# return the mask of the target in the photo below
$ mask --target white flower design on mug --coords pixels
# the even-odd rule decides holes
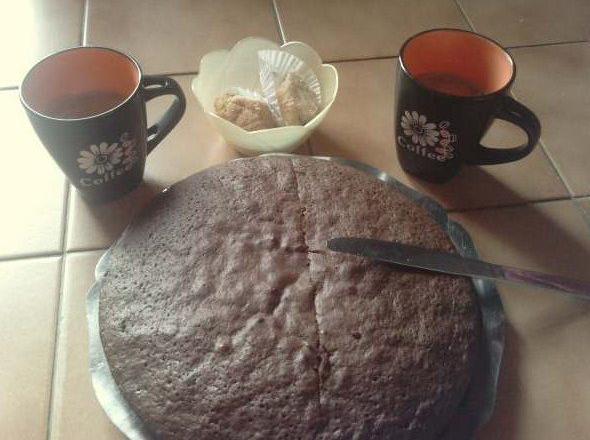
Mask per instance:
[[[398,146],[429,160],[436,160],[440,162],[444,162],[453,159],[455,156],[456,144],[458,140],[457,135],[450,130],[451,124],[449,121],[441,121],[437,123],[428,122],[426,116],[422,115],[415,111],[411,111],[406,110],[401,116],[401,126],[403,134],[400,133],[397,138]]]
[[[411,137],[412,143],[416,145],[427,146],[434,146],[439,140],[439,133],[436,129],[437,125],[431,122],[427,122],[426,116],[420,115],[415,111],[409,112],[410,111],[405,111],[401,119],[401,125],[405,135]]]
[[[78,159],[77,160],[80,169],[84,170],[88,174],[95,174],[102,175],[108,171],[112,171],[116,165],[120,163],[123,152],[117,143],[110,144],[103,142],[98,145],[90,145],[88,150],[82,150]]]

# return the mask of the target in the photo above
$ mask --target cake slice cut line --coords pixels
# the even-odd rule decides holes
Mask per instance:
[[[321,338],[318,318],[316,304],[316,299],[318,292],[319,281],[313,282],[312,280],[312,291],[313,311],[315,323],[317,340],[316,345],[317,366],[315,370],[317,374],[317,382],[318,386],[317,395],[318,407],[321,415],[322,411],[321,399],[322,389],[322,371],[329,371],[329,368],[324,367],[324,362],[329,362],[329,358],[322,355],[322,352],[326,350],[321,346]],[[310,250],[307,240],[306,224],[305,220],[306,212],[306,207],[303,202],[300,191],[299,179],[292,160],[289,160],[296,187],[296,191],[300,206],[300,224],[302,237],[304,244],[304,250],[306,254],[309,268],[311,265],[311,260],[309,256]]]
[[[429,241],[432,246],[450,246],[445,235],[421,210],[396,193],[348,167],[302,157],[250,159],[210,169],[172,187],[167,197],[128,230],[116,249],[116,267],[124,270],[109,275],[110,282],[101,294],[103,344],[118,385],[137,411],[169,438],[193,438],[197,432],[208,438],[240,438],[246,431],[284,438],[385,438],[394,431],[406,438],[425,440],[454,406],[463,386],[462,369],[467,366],[472,352],[459,349],[470,344],[472,316],[467,284],[436,275],[422,279],[366,260],[340,256],[326,250],[325,241],[333,234]],[[432,365],[442,343],[458,355],[442,356],[458,368],[449,376],[447,367]],[[442,332],[415,320],[423,314],[442,324]],[[163,382],[165,372],[192,374]],[[416,303],[413,293],[418,293],[427,303]],[[419,382],[432,382],[432,394]],[[229,415],[222,426],[217,423],[221,414]],[[138,266],[132,261],[134,257],[147,260]],[[174,288],[170,282],[178,276],[180,284]],[[133,274],[123,271],[132,266]]]

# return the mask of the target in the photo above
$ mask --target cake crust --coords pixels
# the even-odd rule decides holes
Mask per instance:
[[[389,239],[452,252],[453,246],[443,231],[423,209],[374,178],[344,165],[300,157],[264,157],[237,161],[196,174],[163,193],[133,222],[112,250],[109,269],[102,280],[99,312],[101,337],[111,371],[124,397],[156,434],[165,439],[271,439],[434,439],[453,414],[468,384],[479,332],[479,315],[471,284],[464,278],[406,270],[326,250],[326,239],[339,235]]]

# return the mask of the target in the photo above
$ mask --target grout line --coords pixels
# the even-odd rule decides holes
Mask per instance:
[[[589,228],[590,228],[590,210],[586,210],[581,204],[580,202],[586,199],[590,201],[590,198],[586,196],[582,196],[584,197],[577,197],[572,199],[572,201],[578,211],[581,215],[583,219],[586,223]]]
[[[30,253],[21,254],[10,256],[0,256],[0,263],[5,262],[9,262],[23,260],[36,259],[54,257],[58,257],[62,255],[61,251],[50,251],[46,252]]]
[[[101,247],[82,249],[78,249],[70,250],[65,252],[64,255],[69,255],[82,253],[91,252],[102,251],[106,251],[110,248],[108,246],[106,247]]]
[[[58,299],[56,309],[56,322],[54,334],[54,348],[49,397],[49,405],[47,429],[47,439],[51,440],[53,426],[52,421],[52,417],[55,404],[55,395],[57,375],[56,373],[59,361],[59,339],[61,327],[64,290],[65,262],[66,258],[66,246],[68,225],[69,213],[69,205],[71,190],[69,180],[65,179],[65,188],[63,214],[62,216],[63,220],[61,232],[61,257],[60,276],[58,286]]]
[[[455,3],[463,17],[467,23],[471,31],[475,31],[475,27],[465,11],[460,2],[460,0],[455,0]]]
[[[335,63],[350,62],[365,61],[380,60],[395,59],[399,57],[399,55],[389,55],[377,56],[361,58],[339,59],[331,59],[323,60],[324,63]],[[195,75],[199,73],[198,71],[182,71],[180,72],[148,72],[145,74],[154,75],[182,76],[185,75]]]
[[[447,209],[446,212],[450,214],[459,213],[466,213],[478,211],[501,209],[522,207],[526,207],[538,204],[548,203],[562,201],[572,201],[571,197],[548,197],[550,198],[541,199],[530,201],[509,203],[496,205],[492,205],[473,208],[457,209]]]
[[[71,190],[69,181],[66,177],[65,181],[64,204],[62,215],[63,222],[61,229],[61,238],[60,242],[61,248],[61,253],[65,255],[66,245],[66,241],[67,237],[66,235],[67,231],[67,227],[69,212],[69,202],[71,194]]]
[[[81,46],[86,46],[88,43],[88,30],[89,10],[89,6],[90,0],[85,0],[83,15],[82,26]]]
[[[54,312],[55,315],[54,341],[53,357],[51,367],[48,411],[47,418],[47,440],[51,440],[52,428],[52,418],[55,394],[54,391],[56,387],[55,381],[56,379],[56,371],[58,360],[59,329],[60,327],[62,303],[62,292],[64,283],[65,261],[65,257],[63,254],[60,259],[59,273],[60,273],[57,286],[58,296]]]
[[[559,179],[567,190],[570,199],[575,195],[567,180],[564,176],[557,162],[549,150],[542,137],[542,124],[541,126],[541,136],[539,139],[538,144],[548,159],[553,169],[557,175]],[[511,89],[511,94],[513,98],[518,100],[517,94]]]
[[[340,63],[364,61],[382,60],[395,59],[399,58],[399,54],[393,55],[385,55],[368,57],[336,59],[328,59],[322,61],[325,63]],[[551,43],[544,43],[532,45],[514,46],[505,46],[504,49],[518,49],[530,47],[539,47],[570,44],[583,43],[589,43],[583,40],[581,41],[574,41]],[[184,76],[196,75],[200,72],[197,71],[159,71],[155,72],[143,72],[150,75]],[[8,86],[4,88],[9,90],[18,88],[18,86]],[[3,87],[0,87],[0,91],[2,91]]]
[[[382,60],[395,59],[399,58],[399,53],[394,55],[386,55],[367,57],[336,59],[328,59],[322,61],[325,63],[340,63],[364,61]],[[583,39],[579,41],[573,41],[549,43],[545,43],[517,46],[502,46],[506,49],[519,49],[531,47],[540,47],[560,45],[584,43],[589,43]],[[155,75],[181,76],[196,75],[200,72],[197,71],[181,71],[177,72],[163,71],[149,72],[146,74]],[[16,89],[18,86],[10,86],[6,89]],[[286,42],[286,37],[284,37],[284,38]]]
[[[399,57],[399,53],[394,55],[388,55],[368,57],[355,58],[337,59],[327,59],[322,62],[329,63],[354,62],[359,61],[367,61],[387,59],[395,59]],[[569,41],[549,43],[543,43],[527,45],[503,46],[506,49],[518,49],[532,47],[540,47],[562,45],[574,44],[585,43],[590,43],[585,40],[575,40],[573,41]]]
[[[278,6],[276,0],[272,0],[273,9],[279,33],[279,35],[281,39],[281,43],[283,44],[287,42],[286,34],[285,33],[284,28],[280,15]]]
[[[342,59],[326,60],[322,61],[325,63],[335,63],[354,62],[361,61],[384,60],[391,59],[393,60],[398,58],[398,55],[388,55],[386,56],[379,56],[363,58]],[[160,71],[156,72],[147,72],[146,75],[158,75],[177,76],[181,76],[198,75],[199,71],[187,71],[173,72]]]
[[[551,42],[547,43],[537,43],[520,45],[508,46],[503,46],[507,49],[519,49],[528,48],[543,47],[547,47],[573,44],[588,43],[588,40],[572,40],[570,41]]]
[[[541,136],[538,142],[544,152],[549,160],[554,170],[570,195],[570,199],[574,197],[574,192],[564,175],[556,161],[546,145],[544,141]]]
[[[93,248],[77,249],[65,251],[54,251],[34,253],[14,255],[15,256],[0,256],[0,263],[20,261],[21,260],[28,260],[46,258],[66,256],[73,254],[76,254],[88,252],[105,251],[109,249],[108,245],[107,247],[97,247]]]
[[[367,61],[382,60],[386,60],[390,59],[393,60],[399,58],[399,55],[395,54],[397,55],[391,55],[377,56],[362,58],[340,59],[326,60],[322,62],[327,63],[339,63],[350,62]]]
[[[185,71],[183,72],[164,72],[152,73],[148,73],[148,75],[157,75],[176,76],[181,76],[196,75],[200,72],[196,71]]]

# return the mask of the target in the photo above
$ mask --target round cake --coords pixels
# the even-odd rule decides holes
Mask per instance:
[[[115,381],[124,397],[159,439],[369,439],[422,440],[435,439],[451,420],[469,383],[479,335],[479,309],[469,279],[415,271],[328,251],[326,240],[340,236],[378,238],[452,252],[454,247],[441,227],[420,207],[381,181],[347,166],[317,159],[292,156],[272,156],[234,161],[199,173],[164,191],[129,227],[111,251],[108,269],[101,281],[99,318],[102,343]]]

